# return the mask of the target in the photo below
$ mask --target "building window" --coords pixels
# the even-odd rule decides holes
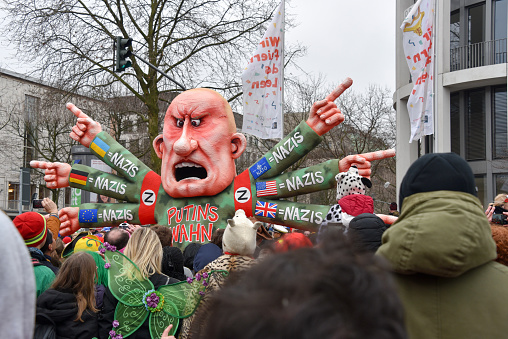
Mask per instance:
[[[479,43],[485,41],[485,3],[478,5],[468,8],[468,44],[472,44]]]
[[[484,175],[475,175],[475,183],[477,191],[478,198],[483,205],[486,206],[486,200],[485,202],[487,188],[486,187],[486,176]]]
[[[503,158],[507,158],[508,154],[508,135],[507,102],[507,97],[506,86],[498,87],[492,89],[492,105],[493,137],[493,158],[498,159]]]
[[[485,93],[484,89],[480,89],[466,92],[467,111],[466,112],[466,133],[465,137],[466,145],[466,160],[485,160],[486,133],[485,128]]]
[[[453,93],[450,97],[450,117],[451,123],[450,121],[451,131],[451,151],[455,153],[460,155],[460,120],[461,122],[460,115],[460,97],[459,93]]]
[[[502,173],[500,174],[495,174],[494,176],[495,184],[495,188],[494,197],[495,195],[503,193],[507,194],[508,192],[508,173]]]
[[[8,187],[8,205],[7,209],[10,210],[16,210],[18,209],[19,201],[19,183],[9,182]]]
[[[452,49],[457,48],[461,46],[460,39],[460,12],[461,11],[457,10],[451,13],[450,22],[450,48]]]

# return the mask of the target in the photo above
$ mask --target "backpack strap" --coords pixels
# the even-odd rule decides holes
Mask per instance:
[[[32,262],[32,264],[34,267],[39,266],[43,265],[42,264],[39,260],[35,258],[31,258]]]

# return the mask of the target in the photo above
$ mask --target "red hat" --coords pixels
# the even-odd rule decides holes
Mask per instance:
[[[17,228],[21,235],[24,240],[27,247],[36,247],[39,245],[44,243],[46,239],[47,233],[46,219],[40,214],[36,212],[26,212],[17,216],[13,221],[14,224]]]
[[[67,244],[71,242],[72,240],[72,238],[68,236],[67,236],[62,239],[62,240],[64,244]]]

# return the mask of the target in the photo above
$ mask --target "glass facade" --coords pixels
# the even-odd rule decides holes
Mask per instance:
[[[479,89],[466,92],[467,107],[466,116],[466,160],[485,160],[485,142],[486,138],[485,133],[485,93],[484,89]]]

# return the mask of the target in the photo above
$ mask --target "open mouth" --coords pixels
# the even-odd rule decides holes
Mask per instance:
[[[175,165],[175,178],[177,182],[186,179],[193,179],[198,180],[207,178],[207,172],[204,167],[192,162],[183,162]]]

